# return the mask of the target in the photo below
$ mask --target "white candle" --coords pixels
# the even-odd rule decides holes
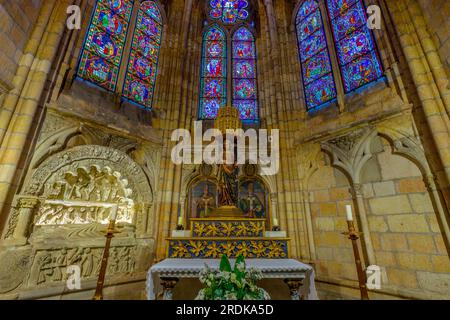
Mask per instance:
[[[118,211],[118,206],[114,206],[113,208],[112,206],[111,220],[116,220]]]
[[[278,223],[278,219],[276,218],[274,218],[273,221],[273,225],[277,227],[279,222]]]
[[[346,209],[347,221],[353,221],[352,206],[350,205],[346,205]]]
[[[182,220],[184,220],[182,216],[181,215],[178,219],[178,226],[182,226],[184,221]]]

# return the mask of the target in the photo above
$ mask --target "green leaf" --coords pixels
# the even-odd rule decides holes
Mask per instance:
[[[220,271],[222,271],[231,272],[232,270],[230,262],[227,256],[225,255],[223,255],[221,259],[220,266]]]

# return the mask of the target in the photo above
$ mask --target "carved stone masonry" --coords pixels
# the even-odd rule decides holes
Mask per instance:
[[[58,283],[66,280],[67,276],[66,270],[68,266],[75,265],[80,267],[82,279],[93,279],[97,277],[100,269],[102,257],[103,248],[97,247],[93,248],[89,247],[81,247],[77,248],[64,248],[55,250],[41,251],[37,251],[34,261],[28,286],[30,287],[48,285],[52,283]],[[125,246],[123,247],[115,247],[111,248],[108,266],[108,274],[112,275],[128,273],[134,272],[136,268],[136,247]]]
[[[32,219],[33,218],[35,209],[39,203],[39,199],[35,198],[20,198],[18,202],[17,209],[18,211],[17,222],[14,229],[13,236],[14,239],[26,241],[29,234],[29,231]]]

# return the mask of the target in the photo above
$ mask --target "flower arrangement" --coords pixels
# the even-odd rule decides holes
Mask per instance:
[[[232,268],[228,257],[224,255],[221,260],[220,266],[220,270],[213,270],[206,265],[204,271],[203,269],[200,275],[200,281],[206,287],[201,290],[195,300],[270,300],[270,297],[266,291],[256,285],[256,282],[262,278],[262,273],[259,271],[252,268],[247,270],[245,260],[243,256],[239,256],[236,260],[234,268]]]

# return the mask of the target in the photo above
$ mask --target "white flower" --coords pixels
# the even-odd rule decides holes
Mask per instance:
[[[245,263],[243,262],[239,262],[241,263],[237,263],[236,266],[237,270],[241,271],[245,270]]]

